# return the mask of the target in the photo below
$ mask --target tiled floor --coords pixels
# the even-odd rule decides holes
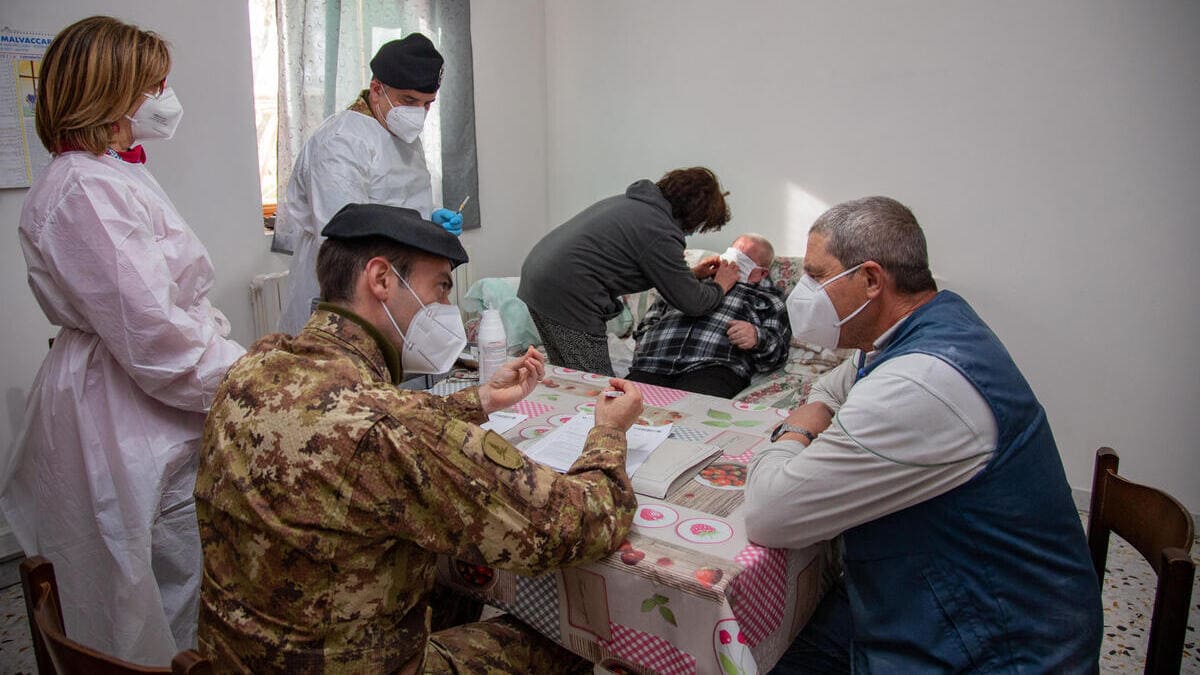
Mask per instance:
[[[1141,673],[1144,666],[1144,649],[1152,608],[1155,578],[1152,568],[1129,546],[1115,535],[1111,542],[1103,599],[1105,614],[1105,631],[1100,660],[1101,671],[1105,673]],[[32,653],[22,593],[19,584],[0,590],[0,674],[36,673],[35,662]],[[1196,634],[1200,627],[1200,575],[1194,584],[1181,673],[1200,674],[1200,645]],[[1193,548],[1193,554],[1200,562],[1200,541]]]

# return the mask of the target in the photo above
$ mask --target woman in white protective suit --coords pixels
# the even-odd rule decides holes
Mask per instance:
[[[60,329],[32,387],[22,430],[0,469],[0,505],[25,553],[45,555],[55,566],[68,636],[84,644],[142,664],[165,665],[179,649],[194,647],[201,554],[192,494],[203,419],[225,370],[245,350],[227,338],[229,323],[208,301],[214,271],[204,246],[145,167],[139,140],[171,137],[183,111],[165,80],[171,65],[167,45],[159,36],[107,17],[90,17],[65,28],[51,43],[42,61],[35,113],[38,136],[54,158],[28,191],[18,228],[31,288],[48,320]]]

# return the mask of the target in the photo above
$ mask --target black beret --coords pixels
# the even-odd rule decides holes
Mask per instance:
[[[443,71],[443,58],[428,38],[421,33],[412,33],[402,39],[387,42],[378,51],[370,63],[373,77],[388,86],[396,89],[413,90],[429,94],[436,93],[440,85]]]
[[[469,261],[467,253],[456,236],[448,232],[442,227],[422,218],[416,210],[380,204],[357,204],[351,203],[344,206],[333,216],[321,232],[322,236],[337,240],[342,240],[378,236],[427,253],[449,259],[454,267]]]

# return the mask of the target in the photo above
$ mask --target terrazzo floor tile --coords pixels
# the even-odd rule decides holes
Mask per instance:
[[[20,584],[0,590],[0,673],[36,673],[36,663],[31,644],[23,596]]]
[[[1117,536],[1111,539],[1103,592],[1104,620],[1104,635],[1100,657],[1100,669],[1103,674],[1141,673],[1144,669],[1145,647],[1156,579],[1153,570],[1135,550]],[[36,672],[36,664],[31,647],[22,592],[19,584],[0,590],[0,675]],[[1194,583],[1181,670],[1185,674],[1200,675],[1200,641],[1197,637],[1197,630],[1200,625],[1200,575]],[[1194,558],[1200,563],[1200,539],[1192,548]]]

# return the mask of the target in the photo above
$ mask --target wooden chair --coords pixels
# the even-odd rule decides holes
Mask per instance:
[[[1182,504],[1163,491],[1131,482],[1118,475],[1119,456],[1112,448],[1102,447],[1097,450],[1087,532],[1087,537],[1093,563],[1098,579],[1103,582],[1110,532],[1114,532],[1136,549],[1155,570],[1158,580],[1146,654],[1145,673],[1179,673],[1195,568],[1189,553],[1194,538],[1194,526],[1190,514]]]
[[[173,674],[210,675],[212,671],[211,663],[193,650],[185,650],[175,656],[169,668],[148,667],[135,664],[109,656],[73,641],[65,635],[61,607],[53,565],[44,556],[25,557],[20,566],[20,573],[35,654],[39,672],[43,675],[87,673],[93,675]]]

